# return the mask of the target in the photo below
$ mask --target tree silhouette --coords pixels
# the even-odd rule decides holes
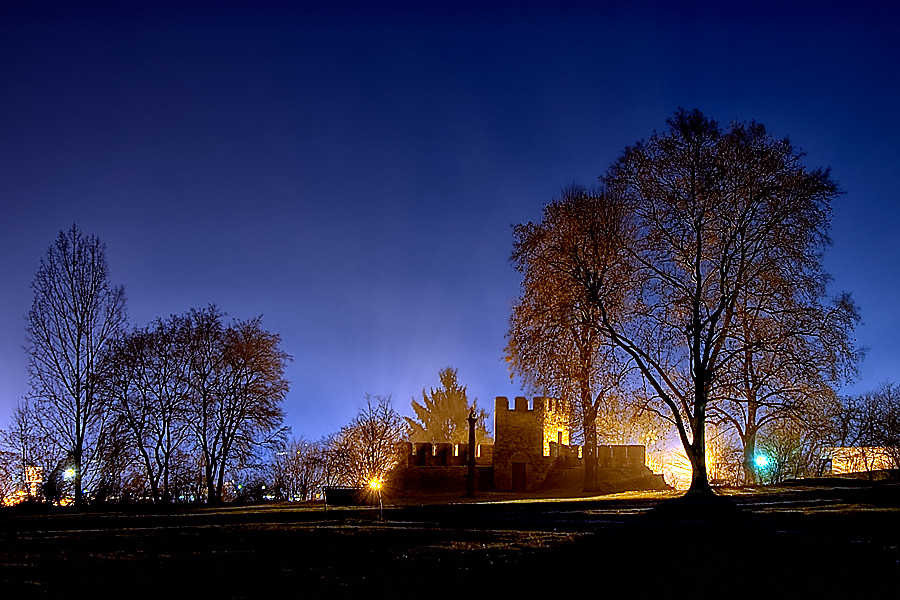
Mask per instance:
[[[759,123],[733,123],[726,133],[699,111],[680,111],[668,121],[669,129],[628,149],[603,178],[611,200],[624,208],[626,236],[621,247],[630,259],[629,296],[623,313],[604,312],[602,328],[610,338],[631,357],[677,429],[693,469],[690,493],[708,493],[705,429],[709,404],[726,384],[729,366],[745,352],[754,352],[754,344],[742,336],[741,319],[745,307],[762,306],[773,321],[784,324],[807,313],[820,303],[828,278],[821,265],[821,250],[827,245],[831,201],[839,192],[827,169],[806,170],[789,140],[774,140]]]
[[[486,423],[488,414],[484,409],[477,410],[477,398],[470,405],[467,397],[466,386],[460,386],[457,377],[457,370],[447,367],[439,372],[440,386],[436,389],[432,387],[428,393],[423,388],[421,404],[414,399],[411,404],[416,415],[415,419],[404,417],[410,429],[410,439],[415,442],[446,443],[468,443],[468,418],[471,409],[476,411],[476,444],[486,443],[489,439]]]
[[[828,278],[822,267],[821,251],[827,244],[831,201],[839,192],[828,170],[808,170],[788,140],[774,140],[759,123],[733,123],[727,131],[698,111],[679,111],[667,121],[668,129],[628,148],[601,179],[603,189],[592,197],[589,207],[553,202],[545,208],[543,222],[517,227],[517,246],[526,283],[531,268],[552,270],[558,285],[582,297],[598,316],[589,323],[639,375],[624,383],[648,395],[648,408],[673,423],[692,467],[690,494],[711,494],[706,467],[706,426],[710,403],[724,394],[730,368],[742,353],[756,349],[740,330],[742,309],[761,305],[776,322],[787,323],[821,304]],[[541,245],[560,226],[571,232],[562,244]],[[522,294],[543,292],[525,285]],[[556,210],[561,213],[558,219],[547,218]],[[766,284],[778,280],[778,288]]]
[[[208,503],[215,504],[222,503],[226,472],[231,466],[250,454],[256,445],[277,433],[283,420],[282,402],[290,386],[284,378],[284,369],[290,358],[281,348],[280,336],[262,329],[260,318],[225,325],[223,313],[214,305],[205,309],[190,311],[183,324],[182,338],[186,348],[189,397],[190,427],[202,458]]]
[[[42,424],[62,455],[69,457],[73,465],[72,479],[76,506],[83,502],[82,489],[88,469],[87,455],[100,435],[107,413],[98,389],[101,381],[100,359],[106,345],[116,338],[124,328],[126,319],[124,289],[110,286],[104,246],[96,236],[87,236],[74,224],[68,231],[61,231],[41,262],[33,283],[34,299],[28,315],[27,328],[31,397]]]
[[[399,460],[401,455],[400,442],[407,437],[406,425],[403,418],[392,408],[391,396],[374,396],[366,394],[366,407],[361,409],[351,424],[344,427],[328,441],[326,453],[326,484],[364,486],[375,480],[382,481]]]

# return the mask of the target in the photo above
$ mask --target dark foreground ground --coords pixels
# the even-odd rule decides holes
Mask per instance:
[[[841,589],[896,597],[900,578],[900,484],[829,483],[724,491],[742,510],[740,514],[660,513],[652,509],[675,494],[637,494],[560,500],[536,499],[513,501],[491,496],[474,503],[386,504],[382,520],[377,509],[284,505],[187,510],[165,513],[107,512],[32,514],[14,510],[0,510],[0,598],[61,597],[120,598],[345,597],[470,598],[603,597],[624,592],[641,597],[690,593],[701,597],[783,595],[791,591],[834,597]]]

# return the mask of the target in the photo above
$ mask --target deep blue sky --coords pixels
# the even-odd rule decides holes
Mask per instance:
[[[721,122],[755,119],[808,152],[809,166],[831,166],[845,193],[834,206],[833,245],[825,257],[836,291],[849,290],[863,311],[857,340],[870,350],[854,393],[897,378],[899,324],[895,309],[898,292],[900,205],[900,45],[896,13],[881,2],[778,4],[628,2],[628,8],[570,3],[464,3],[292,3],[290,8],[261,2],[136,8],[141,3],[42,3],[22,1],[0,7],[0,427],[5,427],[15,402],[28,391],[24,329],[37,263],[59,231],[75,223],[106,243],[112,283],[124,285],[132,325],[214,303],[236,318],[263,316],[264,327],[282,335],[284,348],[295,358],[287,373],[293,387],[284,406],[295,435],[317,438],[344,426],[364,403],[364,394],[392,394],[397,408],[408,414],[411,397],[436,384],[439,369],[453,365],[472,396],[490,410],[495,396],[521,393],[501,358],[510,307],[518,292],[518,276],[509,264],[512,224],[539,218],[542,205],[571,182],[590,186],[626,146],[647,137],[680,107],[697,108]]]

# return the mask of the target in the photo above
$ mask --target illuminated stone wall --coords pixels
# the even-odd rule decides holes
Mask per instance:
[[[494,430],[495,435],[494,454],[494,488],[499,491],[532,491],[540,485],[555,462],[551,455],[549,443],[562,437],[568,442],[568,427],[562,427],[558,413],[544,397],[535,397],[530,408],[526,397],[516,397],[511,409],[507,397],[500,397],[495,399]]]
[[[900,454],[900,450],[896,448],[872,447],[839,447],[826,449],[826,452],[831,455],[831,468],[832,474],[842,474],[859,473],[880,470],[888,470],[898,468],[897,458]]]
[[[399,454],[401,466],[409,467],[420,466],[466,466],[468,462],[468,444],[433,443],[421,443],[401,442]],[[476,447],[476,466],[492,466],[493,444],[481,444]]]
[[[511,407],[509,398],[500,396],[495,399],[494,426],[494,445],[479,445],[476,450],[477,488],[483,490],[533,492],[546,483],[552,487],[553,481],[547,477],[556,467],[565,471],[583,469],[583,452],[580,446],[570,444],[567,405],[555,399],[535,396],[530,403],[526,397],[516,397]],[[406,493],[452,491],[464,485],[468,451],[468,444],[406,443],[401,448],[398,474],[398,488],[406,489]],[[606,470],[609,478],[617,481],[652,474],[645,464],[645,447],[640,445],[612,446],[598,446],[599,467]],[[570,473],[565,478],[579,480],[578,476]]]
[[[568,446],[570,442],[570,432],[567,408],[562,400],[550,398],[535,398],[535,406],[540,405],[540,416],[543,432],[543,456],[551,456],[550,445],[552,443]]]

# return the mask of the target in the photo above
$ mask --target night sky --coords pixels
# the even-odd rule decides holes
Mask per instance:
[[[451,365],[480,405],[492,410],[494,396],[521,394],[502,359],[507,322],[520,280],[510,263],[513,224],[540,218],[542,206],[572,182],[591,187],[625,147],[651,135],[680,107],[698,109],[721,122],[755,119],[807,152],[807,166],[830,166],[844,193],[835,204],[826,268],[834,277],[832,292],[850,291],[862,310],[857,342],[870,349],[852,394],[898,378],[900,266],[900,40],[897,15],[885,2],[745,3],[627,2],[629,8],[551,3],[251,3],[180,4],[22,2],[3,2],[0,20],[0,428],[6,428],[14,405],[28,391],[25,325],[37,264],[60,230],[75,224],[106,242],[111,283],[124,286],[132,326],[214,303],[235,318],[263,317],[264,328],[281,334],[285,351],[294,356],[287,373],[292,388],[284,406],[294,435],[316,439],[349,423],[369,394],[393,395],[395,408],[409,415],[411,398],[438,383],[438,370]]]

